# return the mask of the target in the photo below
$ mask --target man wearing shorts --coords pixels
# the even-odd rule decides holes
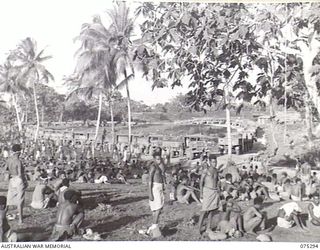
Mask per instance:
[[[161,154],[162,153],[156,151],[153,156],[154,157],[154,161],[150,167],[149,188],[149,203],[153,216],[153,222],[152,226],[148,229],[148,233],[153,230],[158,228],[159,218],[161,212],[164,204],[164,192],[163,194],[164,188],[164,170],[160,167],[162,163]]]

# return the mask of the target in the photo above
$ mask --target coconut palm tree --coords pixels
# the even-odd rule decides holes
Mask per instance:
[[[9,94],[12,102],[15,109],[17,119],[17,123],[20,134],[22,130],[22,123],[21,118],[19,114],[19,110],[18,101],[21,96],[30,94],[27,88],[17,80],[18,70],[18,69],[13,67],[9,61],[6,61],[5,64],[0,66],[0,92]]]
[[[114,104],[117,100],[118,102],[121,97],[121,96],[120,92],[119,92],[114,89],[112,89],[112,90],[105,93],[105,98],[110,110],[111,129],[111,133],[112,139],[111,138],[112,145],[112,149],[114,148],[115,140],[115,132],[114,115]]]
[[[108,11],[109,16],[112,21],[112,23],[109,29],[111,34],[112,38],[111,40],[115,42],[116,48],[118,49],[121,56],[117,66],[118,71],[124,76],[124,80],[117,84],[117,88],[120,89],[125,87],[127,96],[128,116],[128,134],[129,148],[131,148],[131,101],[128,80],[134,77],[134,73],[135,73],[132,60],[132,44],[131,39],[133,35],[134,25],[134,19],[130,18],[129,9],[124,2],[117,2],[113,10]]]
[[[24,83],[26,87],[32,89],[33,91],[34,102],[36,114],[37,125],[34,140],[37,141],[38,134],[40,125],[39,113],[37,101],[37,96],[36,87],[38,84],[47,83],[51,80],[55,80],[53,76],[46,68],[42,63],[52,58],[52,56],[44,56],[45,49],[38,51],[37,42],[29,37],[22,41],[17,47],[17,49],[12,52],[9,57],[15,67],[19,68],[20,73],[18,74],[17,81]]]
[[[102,104],[102,97],[109,93],[112,94],[119,78],[119,69],[123,64],[124,52],[117,47],[116,41],[109,31],[103,24],[100,17],[96,16],[91,24],[83,24],[80,35],[76,39],[81,42],[81,46],[77,53],[78,57],[76,69],[75,69],[74,88],[71,92],[70,96],[74,94],[79,95],[83,95],[88,98],[97,95],[99,96],[99,109],[96,129],[95,140],[97,139],[100,121],[100,117]],[[124,79],[120,82],[120,86],[134,75],[130,74],[124,74]]]

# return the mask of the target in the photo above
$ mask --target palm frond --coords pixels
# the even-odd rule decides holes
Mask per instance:
[[[40,63],[48,60],[53,58],[53,56],[47,56],[43,57],[41,57],[34,59],[39,63]]]
[[[129,80],[133,79],[134,78],[134,74],[131,74],[128,76],[119,83],[116,85],[116,90],[119,90],[125,87]]]

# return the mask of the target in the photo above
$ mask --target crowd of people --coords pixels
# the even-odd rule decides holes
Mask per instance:
[[[133,161],[129,164],[124,155],[127,148],[123,147],[123,151],[118,152],[116,157],[111,157],[107,149],[100,148],[95,152],[100,154],[93,156],[92,148],[89,143],[86,147],[78,148],[71,143],[63,144],[48,140],[37,145],[29,141],[22,143],[1,145],[1,173],[3,181],[8,182],[8,191],[7,196],[0,196],[0,202],[3,207],[2,220],[4,227],[2,232],[2,236],[3,241],[15,241],[19,239],[19,235],[10,231],[10,238],[8,235],[9,226],[8,221],[18,219],[19,223],[23,223],[23,208],[27,205],[34,209],[45,209],[51,207],[58,207],[56,222],[51,236],[49,240],[60,240],[68,238],[77,233],[84,234],[80,227],[84,217],[84,211],[80,192],[69,184],[76,183],[82,183],[111,184],[117,183],[128,184],[127,178],[141,178],[142,174],[147,170],[144,162]],[[32,195],[32,200],[30,204],[25,204],[25,191],[30,182],[36,183]]]
[[[194,168],[184,169],[179,164],[172,167],[170,173],[163,174],[165,170],[159,153],[154,155],[156,161],[150,169],[149,192],[150,205],[154,217],[153,224],[146,233],[151,234],[154,229],[158,227],[160,213],[164,203],[163,189],[159,188],[166,186],[169,191],[169,204],[176,202],[180,204],[188,204],[194,202],[201,206],[198,227],[200,235],[206,235],[211,239],[225,239],[229,237],[240,237],[245,234],[255,235],[259,234],[264,235],[276,226],[288,229],[295,225],[305,232],[309,231],[307,224],[302,219],[302,214],[308,213],[310,225],[319,226],[320,217],[319,198],[320,181],[316,173],[311,171],[311,166],[306,162],[302,164],[299,160],[294,173],[291,177],[285,172],[278,174],[268,170],[263,164],[259,167],[250,159],[245,163],[238,165],[234,161],[229,161],[225,164],[219,166],[216,155],[204,155],[201,160]],[[262,211],[265,203],[285,202],[277,211],[277,225],[267,225],[268,217],[267,213]],[[300,205],[305,201],[309,204],[305,212]],[[207,217],[206,228],[204,222]],[[213,217],[220,218],[214,221]],[[148,182],[143,180],[144,184]]]
[[[206,235],[211,239],[225,239],[229,237],[240,237],[246,234],[254,235],[272,230],[274,225],[268,225],[268,215],[262,211],[265,203],[284,201],[277,214],[277,226],[284,228],[290,228],[296,225],[303,231],[308,231],[308,227],[303,221],[301,216],[304,212],[308,213],[310,225],[320,226],[320,201],[319,196],[320,182],[316,174],[312,173],[310,165],[306,162],[297,161],[296,170],[294,176],[290,176],[285,172],[277,174],[267,169],[262,162],[261,167],[256,166],[252,159],[245,163],[237,164],[230,160],[225,164],[218,164],[219,158],[212,154],[203,154],[193,167],[186,167],[180,163],[174,164],[170,163],[170,156],[160,146],[152,151],[152,160],[146,161],[141,159],[141,151],[133,151],[124,146],[115,154],[109,149],[99,148],[99,155],[93,155],[91,145],[78,149],[73,144],[62,145],[48,141],[44,141],[39,145],[25,143],[2,145],[2,159],[3,179],[8,182],[8,191],[7,196],[0,196],[0,213],[2,224],[0,228],[0,234],[2,241],[17,241],[22,236],[11,230],[8,221],[18,218],[19,223],[23,223],[24,216],[23,209],[25,205],[25,191],[29,182],[36,182],[30,206],[34,209],[45,209],[51,207],[57,207],[56,220],[51,237],[47,240],[60,240],[67,239],[76,234],[83,234],[84,230],[81,226],[85,216],[85,212],[81,192],[73,187],[72,183],[101,183],[109,185],[115,183],[129,184],[128,179],[140,179],[149,195],[149,203],[153,218],[152,225],[143,233],[156,238],[162,235],[159,225],[165,199],[169,200],[168,205],[176,203],[182,206],[187,206],[193,202],[198,204],[200,212],[198,230],[200,235]],[[307,212],[302,210],[299,202],[308,202]],[[220,219],[214,221],[215,216]]]

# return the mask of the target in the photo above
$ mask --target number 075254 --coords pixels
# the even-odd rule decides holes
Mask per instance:
[[[316,243],[311,243],[309,244],[300,244],[300,248],[305,249],[318,249],[318,244]]]

